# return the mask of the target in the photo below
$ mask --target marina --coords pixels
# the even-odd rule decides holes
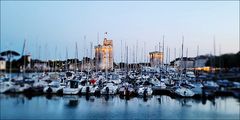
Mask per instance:
[[[239,79],[239,69],[232,71],[225,71],[226,68],[216,68],[216,66],[210,66],[208,70],[199,70],[194,67],[196,62],[192,62],[192,67],[187,66],[188,60],[193,58],[184,58],[183,53],[181,58],[174,60],[174,64],[163,62],[163,56],[164,52],[159,52],[150,53],[150,63],[140,64],[141,63],[130,64],[124,63],[114,66],[112,55],[112,41],[105,38],[103,42],[103,46],[98,45],[95,49],[95,59],[89,58],[85,58],[80,62],[77,56],[69,65],[68,60],[62,62],[62,66],[56,67],[56,61],[53,61],[53,66],[46,64],[46,68],[41,70],[28,67],[35,63],[31,63],[30,60],[23,57],[23,63],[16,71],[12,71],[13,66],[11,61],[8,61],[8,69],[1,71],[0,77],[1,111],[1,119],[23,119],[25,118],[32,119],[37,116],[40,119],[65,119],[96,119],[158,119],[165,118],[174,119],[178,118],[183,119],[195,119],[199,117],[209,119],[218,119],[226,118],[235,119],[239,117],[240,84]],[[30,105],[30,110],[45,110],[38,105],[43,101],[49,102],[50,106],[45,106],[48,112],[42,111],[39,113],[31,113],[21,114],[21,111],[10,107],[9,109],[15,110],[13,117],[9,112],[5,105],[12,104],[11,100],[19,102],[19,100],[23,102],[21,109],[25,108],[25,102]],[[216,100],[221,104],[232,104],[236,108],[229,113],[224,113],[210,109],[206,114],[204,109],[205,104],[208,108],[216,105]],[[158,109],[151,106],[163,103],[161,99],[167,99],[163,104],[167,105],[170,100],[174,105],[171,110],[160,114],[156,111],[162,112],[164,109]],[[14,51],[5,51],[0,54],[10,59],[13,55],[18,56],[19,54]],[[104,99],[106,103],[101,103],[96,112],[87,101],[92,101],[95,107]],[[62,112],[70,112],[74,107],[76,109],[70,117],[59,115]],[[144,106],[147,102],[147,106],[140,108],[131,108],[131,104],[139,104]],[[72,108],[58,108],[62,111],[55,111],[55,109],[50,108],[53,104],[55,108],[63,106]],[[174,109],[179,103],[182,105],[179,111]],[[222,99],[231,101],[231,103],[222,103]],[[83,117],[78,115],[76,110],[82,113]],[[194,108],[200,104],[203,108]],[[169,113],[176,114],[175,116],[169,116]],[[125,109],[125,111],[115,111],[119,109]],[[224,74],[230,74],[227,79]],[[82,106],[87,107],[84,109],[77,107]],[[109,111],[99,111],[101,108]],[[85,101],[86,105],[82,105],[82,101]],[[109,109],[108,102],[112,103]],[[239,57],[240,52],[234,56]],[[58,101],[58,103],[52,103],[52,101]],[[66,99],[69,102],[65,105]],[[184,113],[189,110],[191,113]],[[195,115],[188,115],[193,112]],[[26,107],[25,112],[29,112]],[[31,103],[32,99],[36,102]],[[141,115],[135,113],[144,113]],[[51,117],[50,113],[55,115]],[[183,49],[183,41],[182,43],[182,51]],[[187,103],[190,99],[190,104]],[[130,108],[127,107],[130,103]],[[130,111],[134,109],[137,111]],[[90,116],[91,113],[95,115]],[[204,64],[205,67],[207,61]],[[210,104],[206,103],[213,102]]]
[[[128,120],[148,119],[179,120],[217,120],[240,119],[240,52],[239,29],[239,1],[193,1],[84,1],[3,1],[1,2],[0,59],[0,120],[30,120],[34,119],[45,120],[99,120],[119,119]]]
[[[181,57],[172,64],[163,62],[163,56],[164,52],[159,52],[150,53],[150,63],[142,64],[138,63],[132,64],[122,63],[123,67],[120,62],[118,67],[113,65],[112,50],[112,41],[105,38],[103,42],[103,46],[98,45],[95,49],[95,59],[85,58],[80,62],[77,57],[69,64],[67,59],[62,66],[56,67],[56,61],[53,62],[53,66],[46,64],[46,68],[41,70],[37,69],[35,70],[27,66],[32,66],[28,59],[23,58],[23,63],[20,67],[19,71],[12,71],[12,62],[8,62],[8,69],[1,72],[0,80],[1,110],[1,119],[32,119],[36,117],[40,119],[96,119],[161,119],[165,118],[174,119],[196,119],[200,117],[202,119],[220,119],[224,118],[229,119],[235,119],[239,118],[240,86],[239,77],[239,69],[232,71],[224,71],[225,68],[217,68],[211,65],[208,70],[199,70],[195,69],[195,64],[191,67],[187,66],[188,58]],[[14,55],[20,55],[14,51],[5,51],[0,54],[10,59]],[[23,106],[16,109],[11,105],[16,103]],[[217,104],[225,105],[223,113],[223,108],[214,108]],[[226,79],[224,74],[228,74],[232,77]],[[39,112],[30,112],[35,110],[42,110]],[[10,114],[14,108],[14,115]],[[169,104],[174,105],[167,109]],[[22,108],[26,113],[21,113]],[[166,108],[162,108],[162,103]],[[231,105],[235,109],[230,109]],[[4,106],[9,104],[10,107]],[[140,106],[134,107],[135,104]],[[229,109],[227,113],[225,109]],[[206,113],[205,107],[208,111]]]
[[[17,61],[21,61],[19,67],[11,65],[14,63],[9,60],[14,56],[19,56],[20,54],[15,51],[10,50],[1,52],[1,56],[5,56],[8,60],[8,69],[3,69],[0,75],[0,93],[21,93],[33,95],[46,94],[71,95],[119,95],[129,97],[135,96],[148,97],[154,95],[163,95],[183,97],[201,98],[205,99],[212,98],[216,96],[232,96],[240,99],[240,84],[239,79],[240,73],[240,69],[237,68],[233,71],[227,70],[230,68],[218,68],[212,65],[207,66],[208,70],[200,70],[196,69],[196,63],[199,57],[191,58],[183,57],[184,43],[184,35],[182,38],[182,54],[181,58],[177,58],[171,62],[164,62],[164,55],[167,55],[166,61],[168,58],[168,53],[164,53],[164,44],[161,52],[159,45],[159,51],[151,52],[149,54],[150,63],[142,64],[138,63],[132,64],[128,64],[128,60],[124,63],[120,63],[114,66],[113,55],[113,41],[105,37],[103,41],[103,45],[97,45],[95,48],[95,58],[83,58],[80,62],[78,57],[74,58],[72,63],[68,63],[69,59],[62,61],[63,65],[59,65],[58,61],[53,61],[53,65],[49,64],[46,64],[46,68],[39,70],[39,68],[33,71],[28,69],[34,69],[35,67],[31,68],[37,63],[32,63],[29,55],[24,55],[26,40],[24,41],[22,57]],[[212,62],[212,56],[200,64],[206,67],[208,61]],[[232,77],[230,80],[226,79],[224,74],[228,74],[230,73]],[[238,59],[240,52],[232,56]],[[21,71],[12,72],[13,67]],[[78,48],[76,43],[76,57],[78,54]],[[128,48],[127,50],[126,58],[128,59]],[[164,42],[164,35],[163,37],[163,44]]]
[[[145,72],[140,74],[134,73],[135,76],[132,76],[133,72],[121,76],[115,72],[109,72],[106,77],[102,72],[99,72],[87,75],[83,72],[76,73],[68,71],[69,72],[62,72],[36,73],[14,74],[11,76],[11,80],[7,77],[1,77],[0,86],[1,84],[0,92],[3,94],[16,94],[39,95],[47,94],[58,95],[98,95],[96,96],[105,95],[116,95],[130,97],[138,97],[136,96],[146,97],[154,95],[164,95],[180,97],[186,97],[202,99],[209,99],[213,98],[217,96],[231,96],[239,99],[240,87],[240,83],[232,81],[224,80],[215,80],[216,82],[213,81],[194,78],[194,81],[193,79],[185,76],[183,79],[172,78],[172,76],[168,77],[164,74],[164,79],[156,75],[159,73]]]

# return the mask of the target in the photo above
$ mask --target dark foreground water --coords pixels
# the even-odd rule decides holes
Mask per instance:
[[[113,97],[113,96],[106,97],[106,96],[97,97],[91,96],[92,97],[80,96],[61,96],[63,97],[55,96],[43,96],[27,97],[23,95],[6,95],[0,94],[1,108],[0,112],[1,119],[240,119],[240,104],[239,100],[231,97],[225,97],[217,98],[213,100],[205,100],[185,99],[173,98],[166,96],[154,96],[150,98],[146,99],[140,98],[135,97],[128,100],[119,98],[118,96]]]

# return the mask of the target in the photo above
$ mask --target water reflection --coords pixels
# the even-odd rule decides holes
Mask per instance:
[[[103,97],[106,102],[109,101],[110,95],[104,95]]]
[[[94,96],[90,96],[89,98],[90,102],[94,102],[95,101],[95,97]]]
[[[77,100],[69,100],[68,104],[66,105],[69,107],[77,107],[78,106],[78,102],[80,101]]]
[[[86,101],[89,101],[90,95],[86,94],[88,95],[85,95],[86,99]]]
[[[51,100],[53,95],[49,94],[48,93],[45,97],[47,98],[45,99]]]
[[[16,98],[16,101],[14,103],[15,105],[24,104],[25,104],[25,97],[22,95],[18,95],[14,96],[11,96]]]
[[[195,119],[193,117],[198,118],[200,114],[206,118],[214,119],[220,116],[224,118],[228,117],[231,118],[235,118],[239,116],[239,108],[238,108],[240,101],[234,98],[228,97],[217,98],[209,100],[210,99],[176,98],[178,97],[173,98],[168,96],[137,97],[124,97],[107,95],[101,96],[89,96],[67,95],[59,96],[53,95],[37,96],[33,96],[29,100],[29,96],[12,94],[13,95],[6,95],[0,94],[1,104],[1,111],[4,111],[3,118],[9,118],[16,119],[20,115],[28,116],[29,115],[24,113],[30,113],[34,116],[38,116],[38,113],[32,112],[34,110],[39,110],[39,114],[55,114],[61,118],[66,118],[62,115],[71,114],[73,118],[80,118],[82,119],[91,117],[96,118],[109,119],[107,118],[126,119],[135,119],[139,118],[142,119],[146,119],[149,117],[153,119],[161,119],[165,118],[174,119],[179,117],[184,119]],[[11,115],[14,109],[15,118]],[[177,113],[173,115],[169,113]],[[89,115],[93,113],[93,116]],[[49,118],[54,119],[50,116]]]
[[[143,101],[146,102],[147,102],[148,98],[149,97],[143,97]]]
[[[119,98],[123,100],[129,100],[135,98],[135,96],[126,96],[120,95]]]
[[[68,96],[63,96],[65,102],[65,106],[68,108],[76,108],[78,106],[79,102],[79,96],[73,95],[66,95]]]

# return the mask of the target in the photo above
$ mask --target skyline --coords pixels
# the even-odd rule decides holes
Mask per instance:
[[[90,41],[94,46],[97,45],[99,33],[99,44],[102,44],[105,32],[108,32],[108,39],[113,39],[114,53],[114,58],[115,62],[121,62],[121,40],[123,50],[125,43],[129,48],[130,53],[135,46],[134,44],[138,43],[138,61],[141,61],[143,48],[145,42],[147,55],[151,52],[158,48],[159,41],[162,45],[162,37],[164,34],[165,40],[165,47],[168,46],[171,50],[171,61],[174,57],[174,47],[177,51],[176,58],[181,54],[181,48],[182,36],[184,36],[184,56],[186,56],[186,49],[188,49],[188,56],[197,56],[197,47],[199,44],[199,55],[213,53],[213,38],[215,35],[216,43],[216,55],[219,55],[219,46],[221,46],[221,53],[235,53],[239,51],[239,1],[223,2],[210,2],[206,1],[202,2],[178,2],[174,1],[168,2],[161,1],[147,2],[131,2],[127,1],[121,2],[117,1],[105,2],[92,2],[72,1],[68,2],[64,1],[59,2],[53,1],[41,1],[34,2],[30,1],[18,2],[1,1],[1,51],[9,49],[13,49],[21,53],[23,45],[24,39],[27,39],[26,51],[31,54],[32,58],[39,58],[40,53],[40,59],[66,59],[66,47],[68,51],[69,58],[74,58],[75,54],[75,44],[77,41],[78,47],[78,58],[80,59],[86,54],[90,55]],[[130,64],[133,58],[129,58]],[[86,35],[86,40],[83,39]],[[124,56],[125,51],[122,52]]]

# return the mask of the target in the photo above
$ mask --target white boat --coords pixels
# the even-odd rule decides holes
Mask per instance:
[[[118,87],[112,83],[107,83],[105,87],[102,88],[104,89],[101,89],[100,93],[103,94],[108,94],[112,95],[117,93],[117,91]]]
[[[146,74],[144,74],[140,77],[145,80],[149,78],[150,76]]]
[[[43,80],[38,80],[40,81],[35,81],[33,84],[33,88],[43,88],[47,86],[49,84],[47,82]]]
[[[204,88],[209,89],[218,89],[219,87],[219,86],[216,82],[212,81],[207,81],[203,82],[203,84]]]
[[[80,93],[80,91],[82,87],[79,83],[79,81],[77,80],[68,80],[66,84],[66,86],[67,87],[63,88],[63,94],[70,94],[74,95],[75,93],[75,95]]]
[[[161,89],[166,89],[166,86],[164,82],[160,82],[155,85],[155,86],[160,88]]]
[[[121,78],[120,80],[119,75],[115,74],[111,74],[109,78],[109,82],[113,82],[115,84],[120,84],[121,82]]]
[[[20,93],[24,92],[24,91],[29,89],[31,86],[28,84],[24,83],[24,84],[13,85],[13,89],[10,91],[16,93]]]
[[[178,87],[175,91],[176,94],[182,97],[193,97],[195,95],[193,91],[187,88],[183,87]]]
[[[90,89],[90,94],[95,94],[99,89],[100,88],[96,85],[93,85]]]
[[[7,81],[9,80],[9,78],[6,74],[2,73],[0,73],[0,82]]]
[[[152,88],[148,86],[144,86],[146,87],[143,86],[141,87],[139,87],[137,93],[138,91],[138,95],[141,96],[151,96],[153,92]]]
[[[72,80],[76,77],[74,72],[72,71],[67,71],[65,75],[66,80]]]
[[[63,88],[66,86],[63,86],[59,83],[61,82],[55,81],[51,81],[53,82],[49,83],[49,85],[45,87],[44,86],[43,92],[46,93],[53,93],[51,94],[62,93],[63,92]]]
[[[7,81],[5,82],[0,82],[0,93],[4,93],[9,92],[14,89],[14,86],[12,82]]]
[[[188,80],[195,80],[196,78],[195,74],[193,73],[195,72],[189,71],[187,72],[186,73],[186,77],[190,79]]]
[[[202,95],[203,90],[202,92],[203,85],[200,83],[195,83],[191,84],[192,88],[191,89],[194,93],[194,94],[198,95]]]
[[[124,82],[126,83],[123,83],[121,87],[120,86],[118,91],[121,96],[131,96],[135,95],[135,91],[132,84],[129,84],[128,82]]]
[[[81,90],[81,93],[84,94],[95,94],[95,92],[100,88],[96,85],[85,85],[87,86],[83,86]]]
[[[32,77],[27,77],[29,76],[20,75],[22,76],[17,76],[12,78],[12,82],[13,81],[16,83],[27,83],[31,84],[35,82],[33,78],[32,80]]]
[[[165,79],[161,79],[161,81],[157,80],[159,79],[154,78],[152,78],[156,80],[153,81],[153,79],[151,83],[154,85],[155,88],[166,89],[167,86],[166,85],[164,82]]]
[[[240,82],[233,82],[233,87],[236,88],[240,88]]]
[[[133,87],[127,86],[121,86],[123,87],[119,88],[119,94],[123,96],[133,96],[135,93],[135,89],[134,91]]]

